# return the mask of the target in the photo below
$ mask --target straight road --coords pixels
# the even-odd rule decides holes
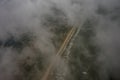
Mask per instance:
[[[66,49],[66,48],[70,42],[76,31],[76,27],[72,27],[65,39],[63,43],[57,53],[54,59],[48,67],[46,71],[41,80],[47,80],[51,71],[52,71],[53,66],[56,64],[57,57],[63,55],[63,54]]]

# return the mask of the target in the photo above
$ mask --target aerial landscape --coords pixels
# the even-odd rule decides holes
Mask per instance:
[[[120,80],[120,0],[0,0],[0,80]]]

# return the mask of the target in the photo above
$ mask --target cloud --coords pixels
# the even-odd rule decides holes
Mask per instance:
[[[98,57],[98,61],[103,62],[104,65],[101,67],[105,69],[105,70],[109,70],[106,75],[109,76],[109,74],[113,77],[119,77],[113,75],[117,75],[117,70],[119,70],[119,40],[119,25],[120,17],[119,15],[120,11],[119,0],[0,0],[0,41],[2,45],[1,47],[0,54],[2,58],[1,57],[0,64],[1,62],[0,69],[0,79],[9,80],[10,80],[9,78],[5,78],[6,74],[7,75],[13,80],[12,74],[9,74],[16,71],[19,71],[18,66],[16,63],[17,61],[12,60],[17,57],[19,58],[17,59],[23,59],[17,55],[18,53],[14,47],[16,43],[22,45],[28,41],[25,42],[24,38],[21,38],[24,34],[31,35],[34,37],[33,41],[29,43],[34,45],[32,46],[36,48],[36,49],[31,49],[31,47],[27,46],[25,46],[21,52],[23,56],[34,56],[30,54],[35,54],[37,49],[39,53],[41,53],[49,58],[50,57],[51,58],[54,54],[55,56],[56,49],[51,40],[55,34],[54,33],[50,31],[49,26],[47,26],[43,25],[43,22],[48,20],[45,19],[44,21],[44,17],[47,15],[53,16],[53,18],[57,19],[58,15],[53,11],[53,7],[59,9],[63,14],[62,13],[60,17],[64,18],[63,17],[67,18],[66,23],[69,25],[76,25],[78,26],[86,19],[94,16],[97,20],[98,21],[96,26],[95,27],[96,37],[95,42],[100,46],[101,50],[100,54]],[[4,66],[6,71],[2,75],[3,71],[1,71]],[[8,44],[6,48],[5,44],[9,42],[9,46],[8,48]],[[20,40],[24,40],[21,43]],[[27,54],[31,52],[33,53],[29,54]],[[116,70],[114,71],[112,73],[112,70]],[[45,62],[49,61],[49,59]]]

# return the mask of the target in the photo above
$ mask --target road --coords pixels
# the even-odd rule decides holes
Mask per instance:
[[[54,59],[55,60],[52,60],[46,71],[43,76],[41,80],[47,80],[51,71],[52,71],[53,66],[56,64],[57,58],[59,56],[63,55],[63,54],[66,49],[66,48],[70,42],[76,31],[76,27],[72,27],[65,39],[63,43],[57,53]]]

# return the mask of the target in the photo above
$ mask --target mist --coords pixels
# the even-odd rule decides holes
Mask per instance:
[[[94,27],[95,37],[92,39],[97,46],[95,47],[99,47],[100,51],[95,53],[97,53],[96,63],[100,68],[98,72],[100,80],[120,80],[119,74],[120,74],[119,54],[120,40],[119,33],[120,35],[120,22],[119,24],[120,18],[120,4],[119,6],[120,1],[118,0],[0,0],[0,80],[28,80],[29,78],[30,77],[23,78],[28,75],[24,72],[25,70],[21,67],[29,65],[31,66],[35,64],[33,67],[33,71],[29,72],[31,76],[31,80],[40,80],[44,72],[44,70],[57,53],[58,47],[57,47],[53,44],[52,40],[56,35],[52,30],[57,27],[62,28],[62,26],[57,26],[60,25],[67,25],[67,28],[71,28],[71,26],[80,27],[85,27],[82,24],[89,18],[96,20],[96,23]],[[62,58],[58,59],[58,63],[60,63],[62,68],[62,72],[69,73],[69,68]],[[36,60],[40,60],[39,59],[43,61],[41,63],[37,62],[36,61]],[[36,66],[38,64],[44,65],[39,69],[40,66]],[[50,20],[45,17],[49,17],[50,15]],[[55,67],[58,67],[58,64],[56,64]],[[54,20],[59,22],[54,22]]]

